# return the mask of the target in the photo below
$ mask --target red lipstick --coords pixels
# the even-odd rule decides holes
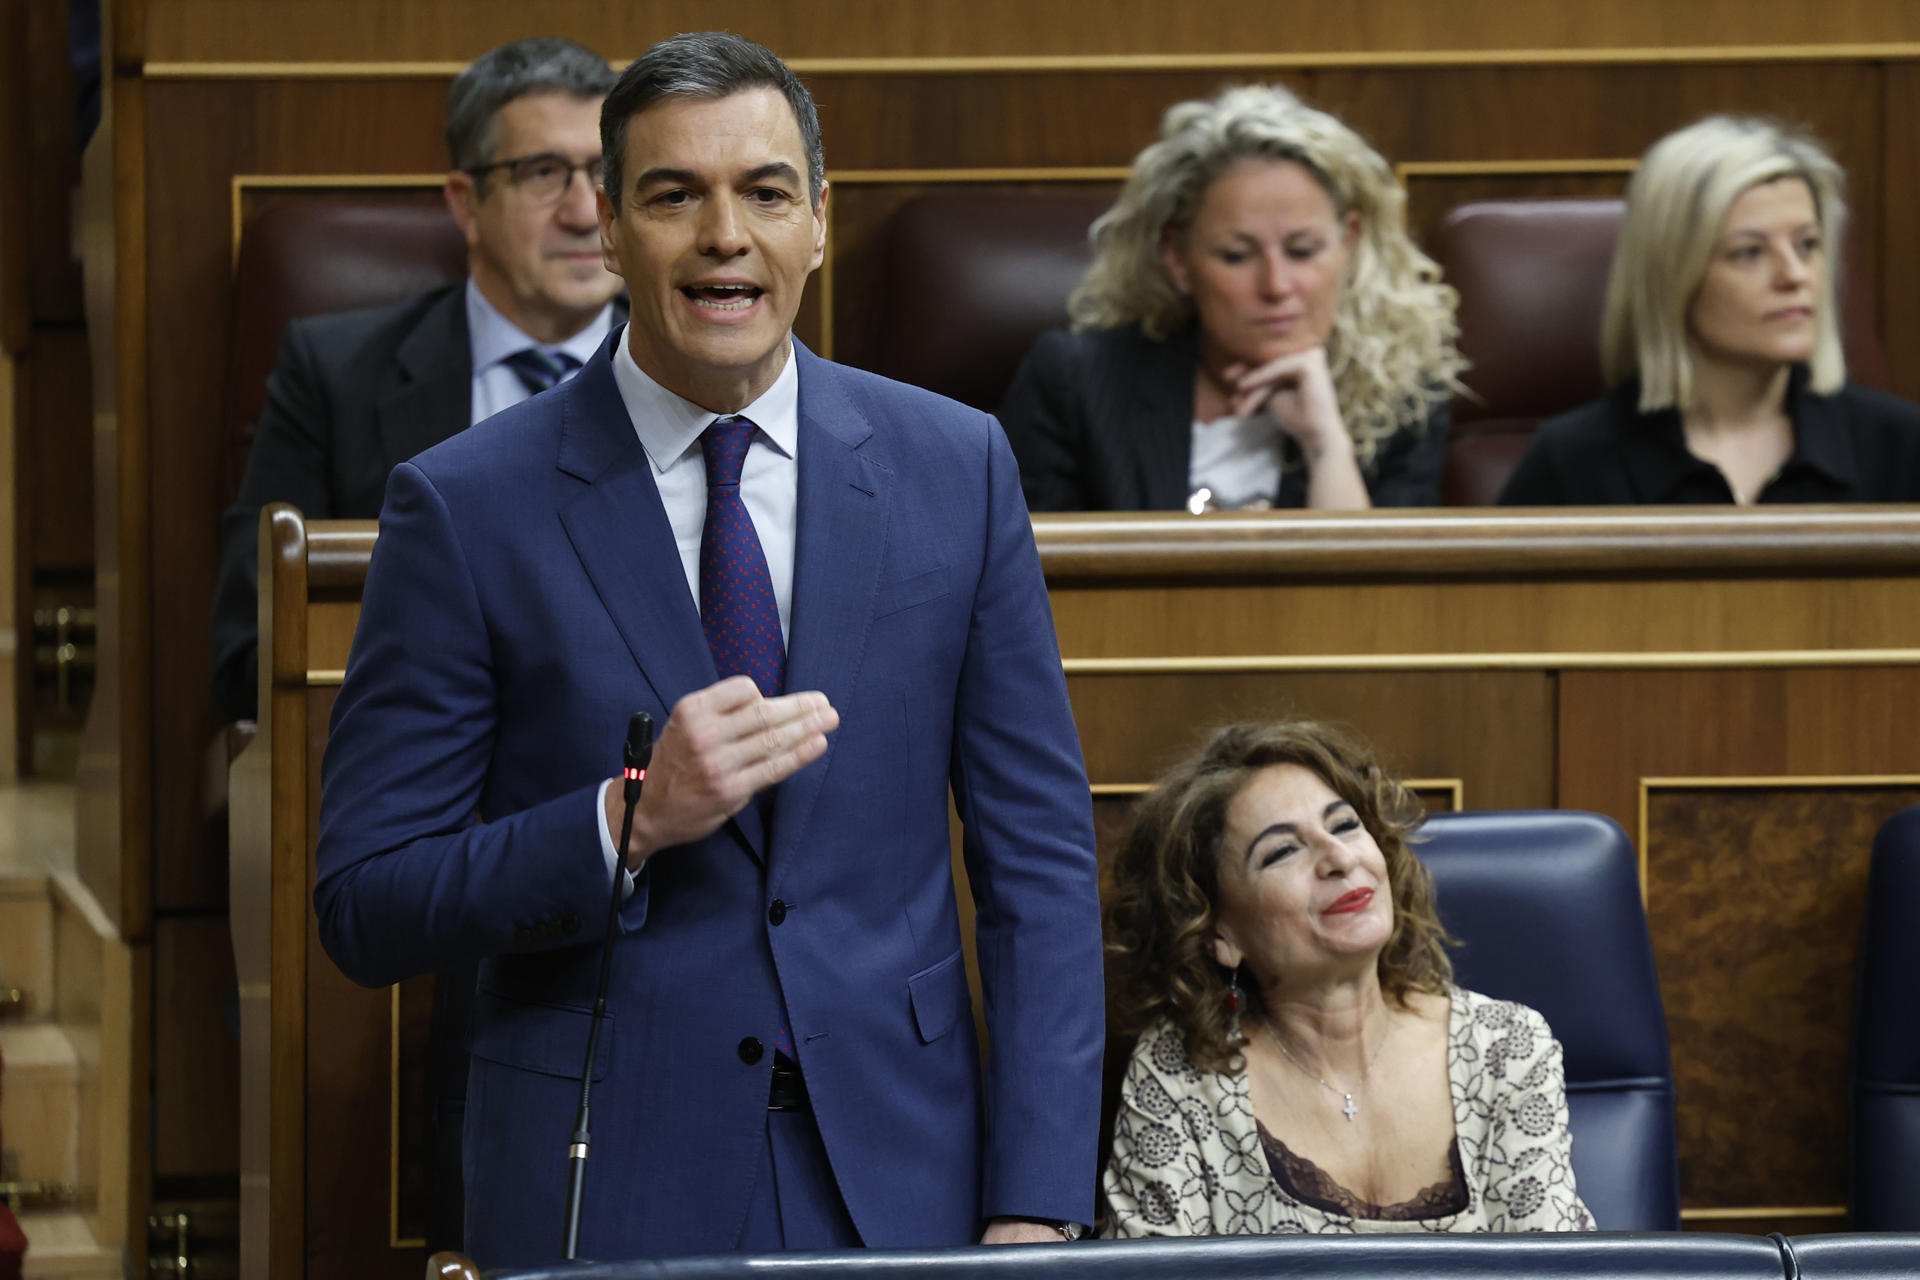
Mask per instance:
[[[1354,913],[1365,909],[1370,903],[1374,895],[1374,890],[1366,888],[1360,888],[1352,891],[1337,899],[1324,910],[1323,914],[1339,914]]]

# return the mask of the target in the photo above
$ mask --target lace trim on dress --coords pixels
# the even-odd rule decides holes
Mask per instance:
[[[1294,1152],[1260,1125],[1259,1135],[1272,1176],[1287,1196],[1332,1215],[1387,1221],[1414,1221],[1465,1213],[1471,1203],[1457,1138],[1451,1141],[1448,1150],[1449,1177],[1433,1183],[1405,1201],[1380,1206],[1344,1188],[1313,1161]]]

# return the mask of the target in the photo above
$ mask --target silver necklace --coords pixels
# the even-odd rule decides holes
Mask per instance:
[[[1350,1125],[1358,1112],[1352,1093],[1338,1088],[1310,1069],[1295,1056],[1280,1038],[1270,1022],[1263,1018],[1260,1024],[1268,1037],[1293,1065],[1328,1091],[1343,1098],[1344,1104],[1341,1110]],[[1371,1057],[1362,1069],[1362,1084],[1369,1078],[1372,1066],[1376,1064],[1382,1052],[1392,1026],[1391,1019]]]

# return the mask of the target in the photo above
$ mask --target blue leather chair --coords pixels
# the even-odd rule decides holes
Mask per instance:
[[[1787,1237],[1777,1234],[1773,1237],[1781,1247],[1785,1261],[1786,1280],[1909,1280],[1920,1275],[1920,1233],[1889,1232],[1872,1234],[1840,1234]]]
[[[1920,996],[1916,996],[1916,974],[1920,974],[1920,932],[1913,913],[1920,902],[1920,806],[1898,813],[1883,825],[1874,842],[1859,959],[1852,1074],[1853,1131],[1852,1226],[1859,1231],[1920,1231]]]
[[[1593,814],[1557,811],[1516,811],[1438,815],[1423,826],[1419,853],[1433,872],[1441,920],[1462,945],[1454,954],[1457,981],[1464,987],[1529,1005],[1543,1013],[1563,1047],[1579,1192],[1603,1230],[1674,1230],[1680,1227],[1673,1078],[1664,1014],[1640,892],[1635,851],[1618,824]]]
[[[716,1256],[593,1264],[558,1264],[543,1268],[489,1273],[489,1280],[851,1280],[1271,1280],[1275,1277],[1392,1280],[1427,1277],[1461,1280],[1493,1276],[1556,1280],[1787,1280],[1780,1244],[1762,1236],[1671,1234],[1598,1234],[1214,1237],[1197,1239],[1094,1241],[1078,1245]],[[429,1274],[447,1280],[471,1277],[443,1253],[430,1262]],[[1834,1271],[1836,1280],[1859,1274]]]

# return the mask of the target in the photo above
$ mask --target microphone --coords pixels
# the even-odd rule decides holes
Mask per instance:
[[[623,815],[602,946],[601,960],[581,1080],[580,1100],[569,1144],[569,1175],[563,1260],[575,1261],[586,1166],[590,1142],[590,1095],[597,1044],[605,1013],[624,877],[624,859],[653,746],[653,720],[647,712],[635,712],[630,718],[623,750]]]

